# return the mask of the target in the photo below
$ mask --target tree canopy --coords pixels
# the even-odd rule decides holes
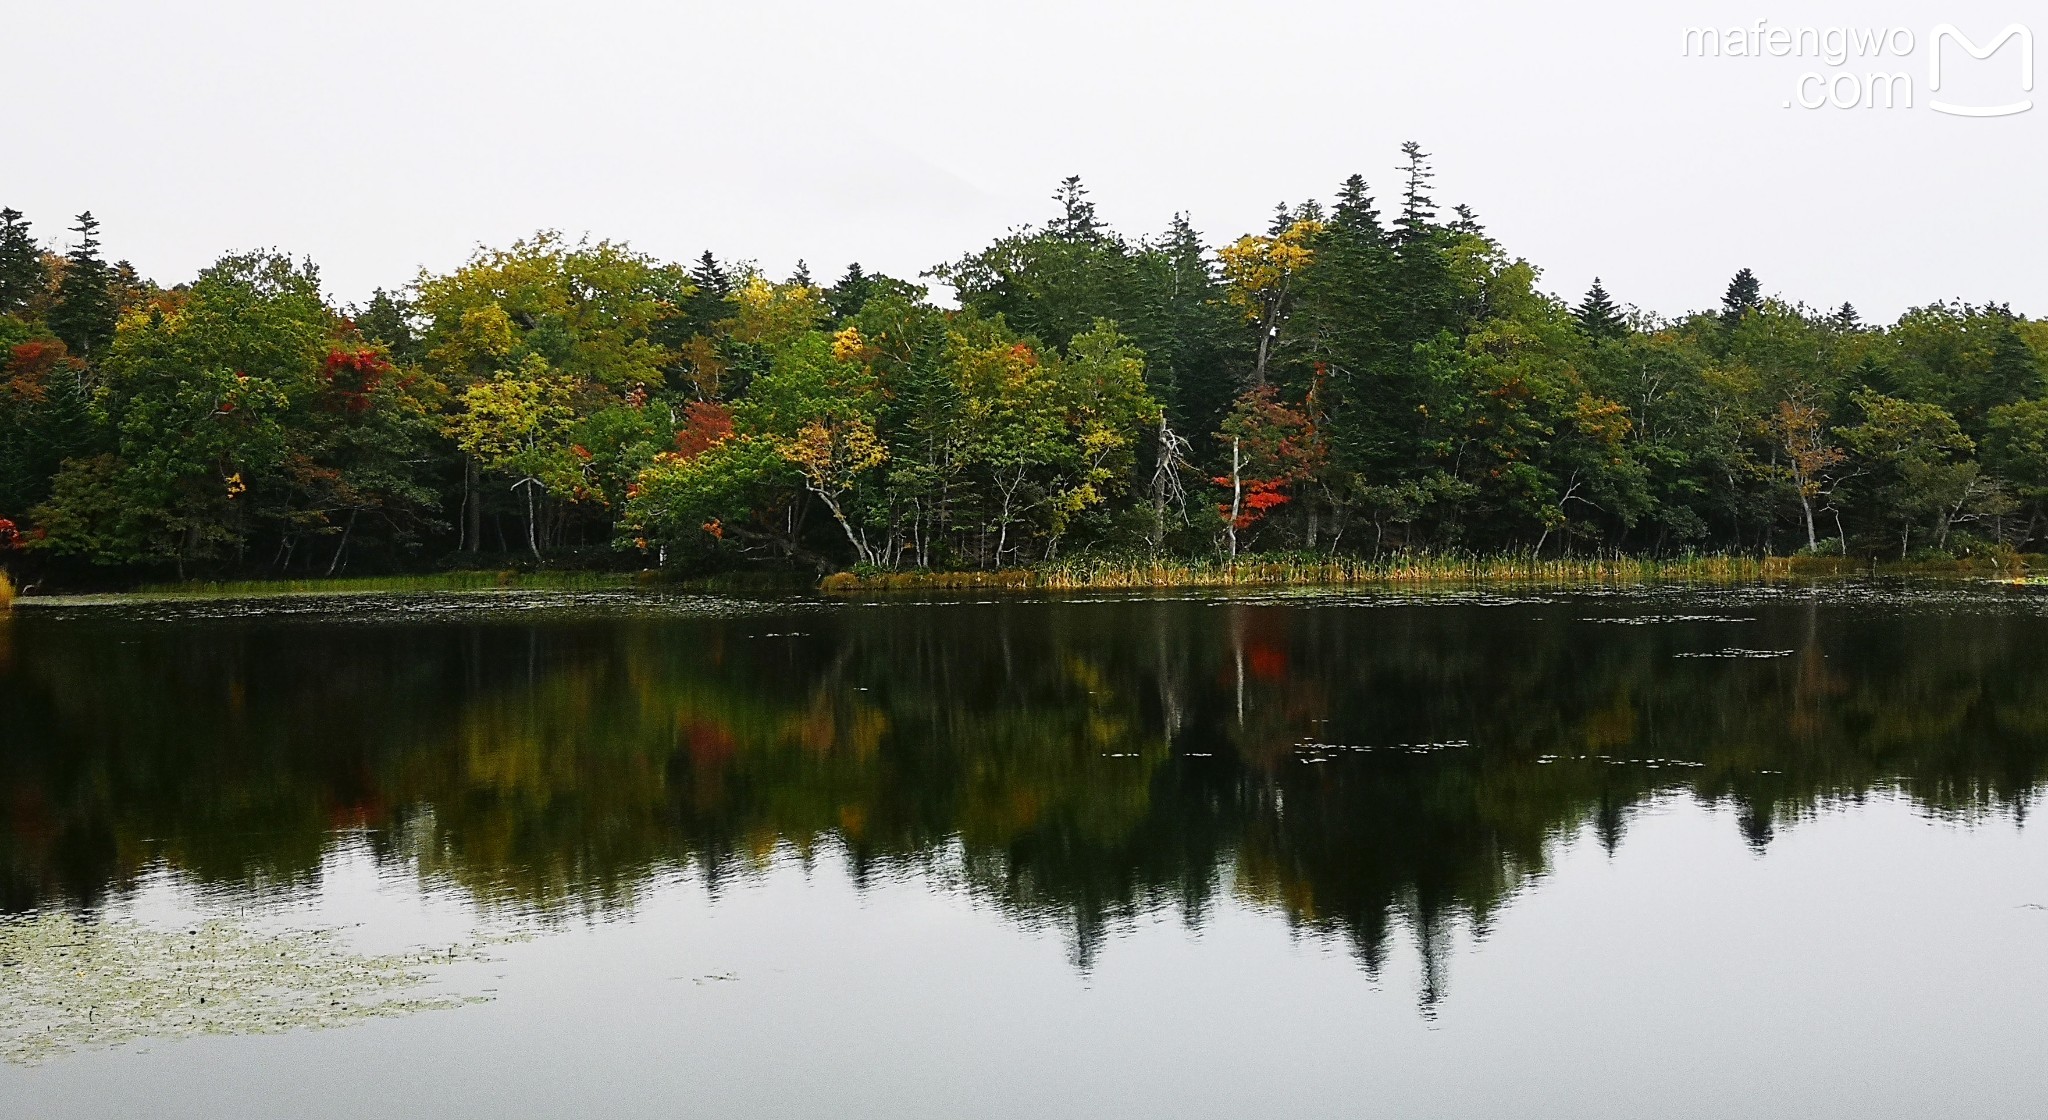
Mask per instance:
[[[802,267],[780,282],[745,260],[659,261],[616,241],[573,241],[547,231],[343,308],[324,295],[314,265],[276,253],[230,254],[189,281],[164,289],[103,258],[98,221],[82,213],[64,254],[38,242],[27,217],[0,210],[0,518],[17,525],[15,564],[250,575],[516,562],[597,565],[998,568],[1098,551],[1193,556],[1259,551],[1603,553],[2028,550],[2039,546],[2048,491],[2047,327],[2002,303],[1928,302],[1883,325],[1775,295],[1747,268],[1726,283],[1718,306],[1669,318],[1642,311],[1598,279],[1574,303],[1544,290],[1538,269],[1500,245],[1470,208],[1438,203],[1427,153],[1409,144],[1386,218],[1363,176],[1347,177],[1329,200],[1279,205],[1267,226],[1212,245],[1184,214],[1149,236],[1112,229],[1078,177],[1059,183],[1046,216],[912,279],[851,267],[827,286]]]

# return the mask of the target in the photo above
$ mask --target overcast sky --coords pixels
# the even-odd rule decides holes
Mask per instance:
[[[663,258],[688,259],[706,247],[785,276],[801,256],[823,277],[851,262],[908,277],[1046,213],[1057,180],[1080,173],[1106,218],[1131,235],[1157,231],[1180,209],[1215,240],[1264,226],[1275,202],[1327,197],[1354,170],[1392,203],[1399,142],[1413,137],[1437,157],[1440,202],[1468,202],[1508,249],[1541,267],[1546,288],[1576,297],[1597,273],[1619,300],[1667,314],[1712,305],[1737,267],[1754,267],[1769,292],[1885,318],[1935,298],[1998,299],[2043,315],[2048,106],[1993,120],[1942,115],[1927,106],[1932,27],[1952,23],[1982,42],[2030,13],[2048,36],[2048,14],[2016,0],[1838,4],[1467,3],[1075,3],[879,2],[277,3],[0,0],[9,56],[0,78],[0,203],[28,212],[40,236],[62,239],[71,214],[89,208],[103,220],[106,249],[164,283],[180,281],[227,249],[273,246],[316,259],[334,296],[351,301],[543,227],[618,239]],[[1913,54],[1873,59],[1682,57],[1684,27],[1757,24],[1909,30]],[[1800,109],[1800,74],[1907,73],[1913,108]],[[2017,40],[1983,63],[1949,47],[1942,96],[1995,105],[2021,98]]]

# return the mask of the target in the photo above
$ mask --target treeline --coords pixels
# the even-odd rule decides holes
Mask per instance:
[[[1883,326],[1769,297],[1747,269],[1729,282],[1721,307],[1668,320],[1623,307],[1597,282],[1575,306],[1538,290],[1536,268],[1506,253],[1466,207],[1438,211],[1426,156],[1411,143],[1397,199],[1383,212],[1358,176],[1328,202],[1280,206],[1266,230],[1212,248],[1181,216],[1160,236],[1131,240],[1104,225],[1077,179],[1061,184],[1053,217],[928,272],[960,305],[942,308],[924,285],[851,268],[831,284],[702,256],[690,267],[545,233],[346,309],[325,300],[314,265],[269,251],[227,256],[190,282],[164,289],[101,257],[96,222],[82,214],[63,257],[44,249],[18,212],[0,211],[0,542],[22,564],[203,574],[316,574],[524,561],[708,568],[760,560],[801,568],[991,568],[1097,553],[1232,557],[1243,551],[1631,553],[2004,553],[2038,547],[2048,486],[2047,328],[1998,304],[1933,303]]]

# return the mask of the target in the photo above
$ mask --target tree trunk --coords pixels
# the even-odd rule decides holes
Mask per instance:
[[[536,511],[533,490],[539,484],[529,477],[518,484],[525,490],[526,502],[526,520],[528,545],[538,566],[542,561],[536,531]]]
[[[351,534],[359,512],[358,510],[351,510],[350,518],[345,526],[344,533],[331,560],[327,573],[330,578],[335,575],[341,562],[344,553],[348,545]]]
[[[463,530],[464,546],[473,555],[480,552],[482,535],[482,515],[480,493],[478,486],[478,468],[474,458],[465,457],[464,485],[464,521]]]
[[[1230,559],[1234,562],[1237,557],[1239,545],[1238,534],[1238,523],[1242,508],[1241,439],[1234,437],[1232,444],[1232,500],[1229,520],[1227,526]]]

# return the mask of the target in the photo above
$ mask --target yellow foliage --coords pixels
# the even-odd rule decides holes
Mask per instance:
[[[0,611],[11,610],[17,594],[15,586],[4,571],[0,571]]]
[[[853,363],[863,363],[873,358],[875,350],[867,344],[856,327],[849,326],[833,334],[832,345],[832,353],[835,360]]]
[[[822,493],[836,494],[848,488],[855,476],[878,466],[888,458],[888,450],[866,419],[831,422],[816,421],[806,424],[782,450],[784,458],[798,467],[815,489]]]
[[[816,328],[826,313],[819,290],[809,285],[793,284],[772,284],[757,274],[749,277],[732,296],[738,310],[732,326],[732,337],[739,341],[779,350]]]
[[[1245,236],[1218,250],[1228,300],[1254,321],[1263,320],[1272,309],[1272,303],[1286,288],[1290,280],[1311,262],[1313,255],[1310,244],[1325,228],[1323,223],[1305,219],[1292,222],[1283,233],[1272,236]]]

